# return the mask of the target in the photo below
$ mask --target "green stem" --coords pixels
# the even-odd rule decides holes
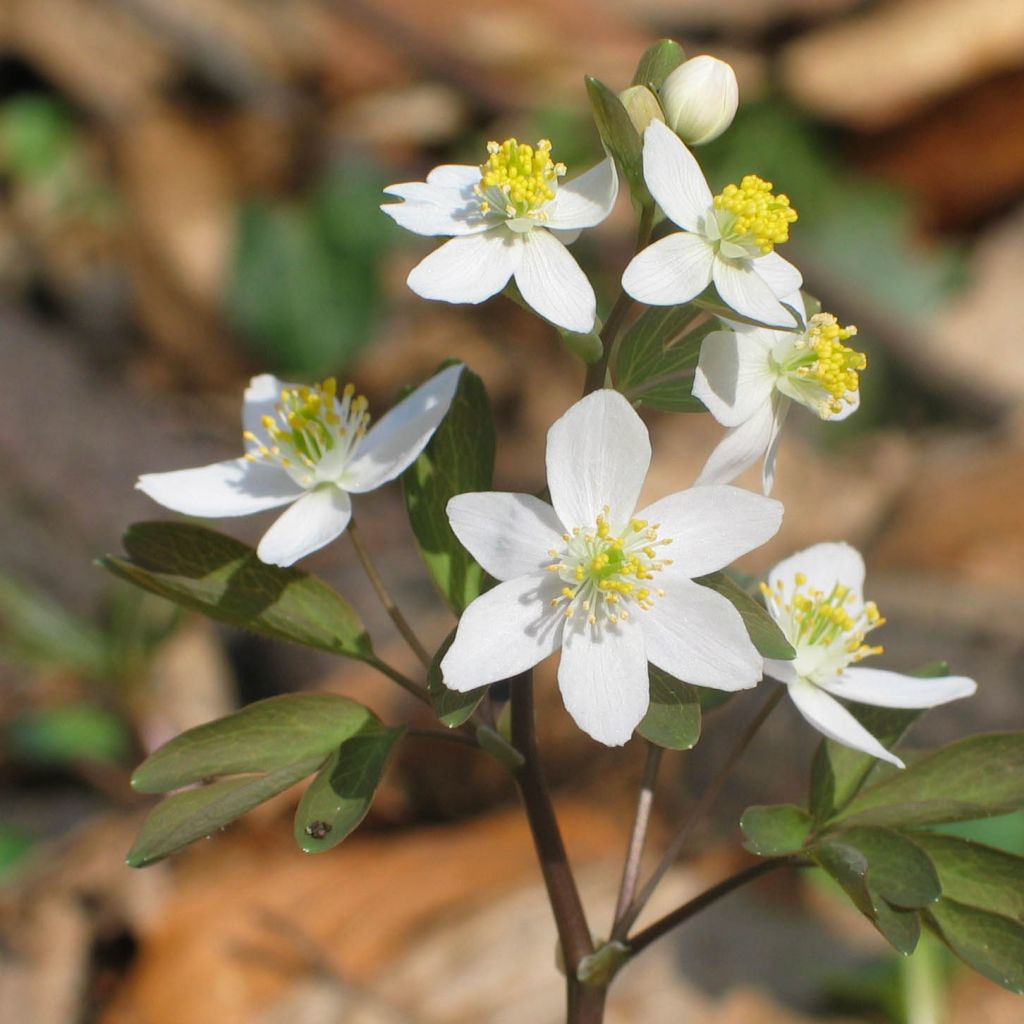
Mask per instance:
[[[353,518],[348,525],[347,534],[354,548],[364,570],[379,599],[401,635],[424,667],[429,668],[431,663],[431,657],[419,640],[392,598],[374,564]]]
[[[429,693],[425,687],[411,679],[374,655],[365,659],[367,663],[400,686],[423,703],[431,705]]]
[[[410,738],[429,739],[449,742],[479,750],[479,744],[470,736],[465,733],[452,730],[442,730],[422,728],[406,728],[405,735]]]

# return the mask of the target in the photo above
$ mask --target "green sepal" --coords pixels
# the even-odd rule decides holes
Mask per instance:
[[[294,837],[299,848],[308,853],[324,852],[339,844],[358,826],[368,811],[394,749],[404,733],[404,727],[388,729],[375,722],[343,742],[322,767],[306,791],[296,811],[294,822]]]
[[[637,728],[638,733],[648,741],[666,749],[687,750],[695,746],[701,735],[701,715],[700,696],[696,687],[680,681],[651,664],[648,667],[650,690],[650,703],[647,712]]]
[[[650,206],[653,202],[643,177],[641,138],[617,94],[601,81],[591,76],[585,76],[585,83],[596,125],[604,146],[619,166],[627,182],[634,200],[639,206]]]
[[[665,38],[651,45],[642,56],[632,81],[632,85],[644,85],[656,93],[660,90],[667,76],[686,59],[684,49],[675,41]]]
[[[792,854],[802,850],[811,836],[813,821],[805,810],[795,805],[758,805],[747,808],[740,819],[740,827],[745,837],[744,846],[758,856],[771,857]]]
[[[440,664],[455,638],[457,627],[450,632],[434,655],[426,675],[427,688],[434,710],[442,724],[450,728],[455,728],[462,725],[471,718],[488,690],[487,685],[465,692],[451,690],[444,685]]]
[[[372,644],[359,617],[344,599],[320,579],[294,568],[282,568],[261,562],[252,547],[205,527],[187,523],[147,522],[131,525],[122,539],[129,558],[107,557],[98,563],[118,577],[180,605],[220,621],[272,637],[361,660],[373,659]]]
[[[730,601],[739,613],[752,643],[763,657],[778,660],[791,660],[795,655],[795,651],[764,606],[751,596],[723,570],[694,579],[694,582],[713,590]]]

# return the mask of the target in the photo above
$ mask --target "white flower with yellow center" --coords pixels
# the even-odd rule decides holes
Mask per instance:
[[[141,476],[136,486],[160,504],[186,515],[212,518],[242,516],[290,504],[262,538],[256,552],[264,563],[288,566],[339,536],[348,526],[352,512],[350,493],[366,493],[397,477],[419,455],[446,414],[454,396],[462,365],[447,367],[409,395],[368,431],[367,401],[350,384],[339,394],[333,378],[313,387],[282,382],[269,374],[254,377],[245,392],[243,407],[243,438],[246,450],[244,457],[197,468]]]
[[[773,487],[778,438],[790,405],[795,401],[825,420],[843,420],[859,407],[859,373],[868,365],[864,354],[844,344],[858,332],[855,326],[843,327],[832,314],[820,313],[812,316],[801,334],[736,324],[730,331],[713,332],[703,340],[692,391],[719,423],[731,429],[711,454],[696,483],[701,484],[728,483],[763,456],[763,491],[768,495]],[[790,302],[801,302],[798,292]]]
[[[441,667],[446,686],[462,692],[521,673],[560,649],[559,686],[567,709],[582,730],[608,746],[626,743],[649,704],[648,662],[686,682],[726,690],[754,687],[761,674],[761,661],[732,603],[692,580],[719,569],[774,535],[781,522],[782,504],[734,487],[700,487],[668,496],[637,512],[636,507],[652,454],[647,429],[625,398],[616,391],[600,390],[579,401],[550,428],[547,444],[547,475],[552,505],[528,494],[473,493],[456,496],[448,504],[449,520],[459,540],[499,583],[468,606]]]
[[[860,553],[845,543],[820,543],[796,554],[777,564],[762,587],[769,612],[797,653],[792,661],[765,660],[764,673],[786,684],[795,705],[806,720],[831,740],[902,767],[904,762],[884,748],[835,698],[888,708],[928,708],[974,694],[977,684],[967,677],[918,678],[886,670],[856,667],[866,657],[882,653],[884,648],[866,643],[867,634],[885,623],[874,603],[862,600],[865,567]]]
[[[623,289],[636,300],[652,305],[677,305],[690,301],[713,283],[722,301],[743,316],[768,325],[793,328],[797,325],[794,315],[780,303],[799,289],[803,281],[800,272],[773,250],[788,239],[789,225],[798,219],[786,195],[773,195],[771,184],[754,175],[745,176],[740,185],[730,184],[718,196],[713,196],[694,156],[666,124],[654,120],[644,132],[643,169],[649,191],[668,218],[683,230],[660,239],[637,254],[623,272]]]
[[[587,333],[595,325],[596,301],[592,286],[566,247],[576,240],[581,230],[602,222],[614,206],[618,185],[614,162],[608,158],[567,184],[559,185],[565,166],[552,160],[550,142],[542,139],[534,148],[511,139],[488,144],[489,158],[483,165],[443,165],[432,170],[425,181],[392,185],[383,191],[405,201],[380,207],[401,226],[423,236],[455,236],[424,259],[408,275],[408,286],[421,297],[455,303],[477,304],[500,292],[513,277],[524,301],[550,322],[572,332]]]

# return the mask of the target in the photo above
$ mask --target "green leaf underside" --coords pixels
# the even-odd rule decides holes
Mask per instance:
[[[1019,922],[990,911],[964,905],[950,898],[945,898],[926,911],[926,919],[940,937],[955,954],[980,973],[1013,992],[1024,993],[1024,926]]]
[[[744,847],[760,856],[779,856],[793,853],[802,849],[811,831],[813,823],[806,811],[795,805],[758,805],[747,808],[740,821],[740,827],[745,837]]]
[[[682,46],[670,39],[662,39],[655,43],[645,51],[639,63],[632,82],[633,85],[644,85],[656,92],[661,88],[666,77],[686,59]]]
[[[148,757],[133,774],[131,785],[140,792],[165,792],[215,776],[254,772],[272,772],[311,758],[321,761],[343,742],[377,721],[371,712],[356,702],[333,694],[308,693],[274,697],[248,705],[234,714],[190,729],[171,740]]]
[[[642,165],[642,143],[639,135],[617,94],[602,82],[591,76],[585,76],[585,83],[597,128],[604,144],[621,168],[635,200],[646,205],[652,202],[643,178]]]
[[[372,658],[371,641],[355,611],[339,594],[315,577],[301,571],[263,564],[249,546],[205,527],[187,523],[151,522],[133,524],[123,538],[130,559],[107,557],[100,562],[108,571],[146,590],[215,619],[262,634],[333,653],[364,660]]]
[[[386,729],[375,724],[343,742],[320,770],[304,794],[295,815],[294,834],[297,845],[306,853],[323,852],[336,846],[356,828],[368,811],[394,748],[405,728]]]
[[[816,820],[820,822],[826,821],[849,803],[869,778],[882,765],[875,757],[829,740],[823,740],[816,751],[812,767],[809,806]],[[886,747],[890,749],[899,743],[915,720],[923,713],[920,709],[891,709],[851,703],[847,709],[862,725]],[[910,674],[922,678],[932,678],[948,674],[948,665],[942,661],[921,668]]]
[[[484,590],[486,574],[457,539],[449,524],[446,512],[447,502],[457,494],[491,490],[496,442],[496,431],[489,400],[482,379],[467,368],[462,371],[457,392],[448,413],[424,450],[402,477],[407,510],[421,554],[434,581],[457,614]]]
[[[837,816],[836,820],[852,823],[911,827],[988,817],[1024,807],[1024,733],[995,733],[967,738],[919,759],[905,769],[860,792]]]
[[[693,373],[698,361],[702,340],[712,331],[719,328],[713,317],[694,326],[694,322],[707,315],[694,305],[672,307],[652,307],[645,311],[628,330],[618,349],[614,371],[616,388],[643,405],[664,411],[705,411],[704,405],[691,394]]]
[[[432,706],[440,721],[449,728],[457,728],[471,718],[487,692],[487,685],[465,692],[451,690],[444,685],[440,664],[454,640],[457,631],[457,627],[451,631],[433,657],[426,675],[427,686]]]
[[[724,572],[716,572],[695,579],[694,582],[713,590],[729,600],[740,614],[752,643],[763,657],[780,660],[789,660],[795,656],[795,652],[767,610]]]
[[[290,764],[266,774],[227,779],[165,798],[150,813],[143,825],[138,838],[127,857],[127,865],[138,868],[152,864],[196,840],[207,836],[317,770],[324,758],[317,757]]]
[[[1024,921],[1024,858],[961,838],[933,833],[915,833],[913,839],[926,853],[937,870],[944,897],[963,904]]]
[[[937,872],[926,852],[909,837],[887,828],[860,826],[838,832],[838,840],[860,852],[867,862],[869,882],[872,888],[889,903],[903,909],[924,907],[938,900],[943,893]]]
[[[676,750],[687,750],[695,746],[700,737],[701,727],[700,697],[696,688],[678,680],[654,666],[649,664],[650,704],[646,714],[637,728],[640,735],[660,747]]]

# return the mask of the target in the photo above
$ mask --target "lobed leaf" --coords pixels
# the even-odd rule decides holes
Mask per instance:
[[[805,810],[795,805],[758,805],[747,808],[740,819],[740,827],[745,837],[744,846],[753,853],[765,857],[781,856],[794,853],[803,849],[812,831],[813,821]]]
[[[859,851],[867,861],[869,883],[873,889],[889,903],[903,909],[924,907],[938,900],[943,892],[936,870],[926,851],[912,839],[898,832],[878,827],[863,826],[844,830],[838,834],[839,841]]]
[[[674,678],[653,665],[649,665],[650,703],[646,714],[637,728],[638,733],[650,742],[667,749],[687,750],[695,746],[701,735],[701,713],[700,698],[697,688]]]
[[[1013,992],[1024,993],[1024,924],[991,911],[964,905],[952,899],[945,898],[926,912],[928,922],[938,935],[955,954],[980,973]]]

